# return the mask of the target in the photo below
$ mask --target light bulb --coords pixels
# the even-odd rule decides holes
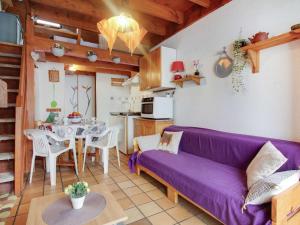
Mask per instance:
[[[76,65],[71,65],[69,68],[70,71],[76,71]]]

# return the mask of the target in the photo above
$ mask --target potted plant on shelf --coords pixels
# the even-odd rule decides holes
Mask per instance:
[[[95,62],[97,60],[97,56],[96,53],[90,50],[90,51],[87,52],[87,56],[89,61],[91,62]]]
[[[53,47],[52,48],[52,52],[54,56],[61,57],[64,55],[65,51],[64,46],[58,43],[55,43]]]
[[[199,76],[200,76],[199,67],[199,60],[193,60],[193,65],[195,70],[194,75]]]
[[[79,209],[83,207],[83,204],[86,196],[90,191],[90,189],[88,187],[88,183],[86,182],[77,182],[65,188],[64,193],[69,196],[72,204],[73,209]]]

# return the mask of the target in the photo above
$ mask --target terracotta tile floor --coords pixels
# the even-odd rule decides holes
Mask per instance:
[[[32,184],[27,184],[22,196],[17,200],[15,205],[6,219],[6,225],[21,225],[26,224],[27,216],[31,199],[45,195],[49,195],[61,192],[66,186],[79,180],[87,181],[91,186],[100,183],[105,183],[109,188],[114,196],[122,207],[123,207],[129,218],[125,224],[136,225],[202,225],[216,225],[221,224],[202,211],[186,201],[180,198],[178,205],[174,204],[166,198],[166,192],[165,187],[149,176],[143,173],[140,177],[135,174],[130,174],[127,164],[128,157],[121,155],[121,166],[119,169],[116,157],[113,154],[110,159],[109,170],[108,174],[104,176],[102,166],[95,162],[89,161],[84,172],[77,177],[72,168],[62,167],[57,167],[57,184],[54,188],[50,186],[49,174],[45,174],[41,166],[37,166],[33,176],[33,180]]]

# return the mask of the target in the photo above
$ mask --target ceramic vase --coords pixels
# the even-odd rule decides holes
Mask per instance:
[[[52,50],[53,55],[58,57],[62,57],[64,54],[64,48],[57,48],[53,47]]]
[[[84,197],[76,198],[70,198],[71,200],[71,204],[72,202],[73,209],[81,209],[83,206],[84,201],[86,197],[87,196],[82,196]]]
[[[97,59],[97,55],[90,55],[89,54],[88,59],[90,62],[95,62]]]

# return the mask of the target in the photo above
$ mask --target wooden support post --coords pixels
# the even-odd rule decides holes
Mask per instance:
[[[258,51],[254,51],[256,50],[249,49],[247,52],[252,64],[252,72],[254,73],[258,73],[260,68],[260,52]]]
[[[81,32],[82,34],[81,29],[78,28],[77,31],[77,44],[80,45],[81,37]]]
[[[95,149],[95,156],[96,154],[95,158],[95,162],[98,163],[100,162],[100,150],[96,148]]]
[[[31,15],[27,15],[26,20],[26,35],[25,35],[26,63],[26,104],[25,108],[26,112],[26,118],[24,118],[26,121],[25,129],[32,128],[34,128],[34,110],[35,106],[34,81],[34,62],[31,56],[31,51],[32,53],[33,49],[30,43],[33,38],[34,34],[34,25],[33,21],[30,16]],[[27,140],[26,148],[25,153],[26,151],[26,159],[25,172],[29,172],[31,163],[32,151],[32,142]]]
[[[173,187],[169,186],[167,186],[167,195],[169,200],[172,201],[172,202],[177,204],[178,202],[178,193]]]
[[[78,140],[77,150],[78,156],[77,155],[78,167],[78,173],[80,174],[82,172],[83,162],[83,153],[82,155],[83,151],[82,152],[83,148],[83,140],[84,139],[80,138]]]
[[[136,172],[139,177],[141,173],[141,168],[140,170],[139,166],[136,166]]]

